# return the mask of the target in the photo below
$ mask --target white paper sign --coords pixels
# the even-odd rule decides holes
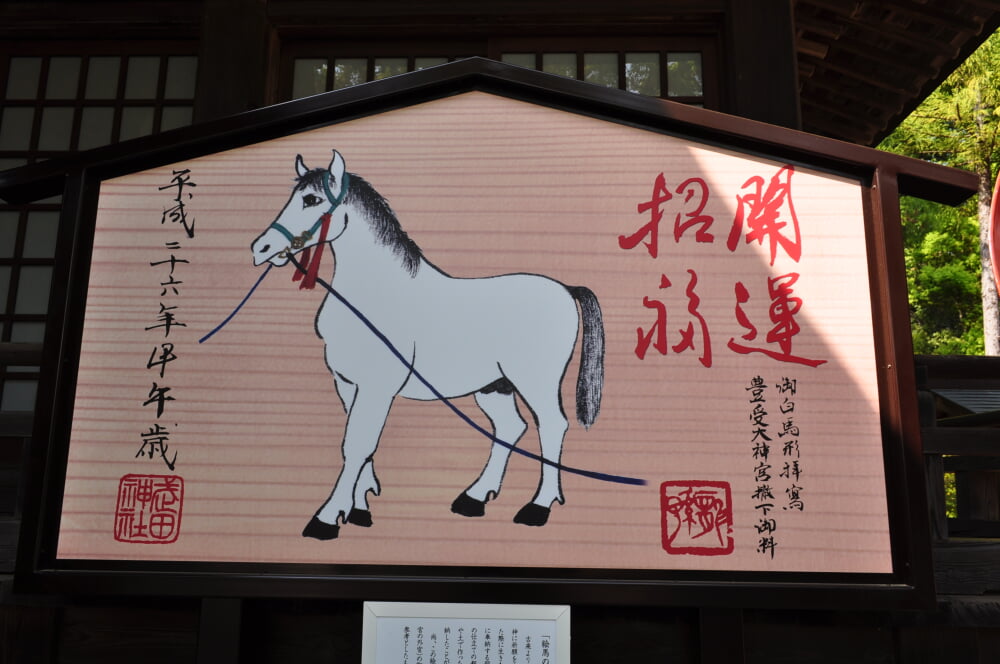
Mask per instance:
[[[364,602],[363,664],[570,664],[570,606],[554,606],[434,603],[406,603]]]

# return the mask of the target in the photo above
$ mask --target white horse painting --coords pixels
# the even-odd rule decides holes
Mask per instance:
[[[292,263],[304,273],[318,269],[318,258],[329,244],[337,262],[328,293],[315,318],[316,331],[325,343],[325,358],[347,416],[342,445],[343,465],[332,492],[301,534],[321,540],[337,538],[341,524],[372,525],[368,494],[379,495],[380,485],[374,467],[374,454],[395,397],[428,401],[472,395],[494,428],[489,457],[479,477],[454,500],[451,511],[464,516],[483,516],[487,502],[498,497],[511,450],[528,428],[516,403],[518,394],[533,416],[540,440],[541,476],[535,496],[513,518],[518,523],[540,527],[547,522],[553,502],[563,503],[559,464],[567,425],[559,390],[572,356],[582,321],[581,361],[577,385],[577,418],[585,428],[594,423],[599,411],[603,379],[604,333],[598,301],[587,287],[569,287],[545,276],[521,273],[479,278],[453,278],[431,263],[402,228],[385,199],[364,179],[346,171],[344,159],[335,150],[328,168],[308,169],[299,155],[294,162],[298,178],[290,198],[273,223],[251,245],[254,265]]]

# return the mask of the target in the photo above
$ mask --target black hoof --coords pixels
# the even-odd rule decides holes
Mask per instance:
[[[451,512],[468,517],[481,517],[485,515],[485,501],[480,501],[470,497],[467,493],[463,492],[453,502],[451,508]]]
[[[347,523],[363,527],[371,527],[373,523],[371,511],[352,508],[347,518]]]
[[[533,503],[528,503],[517,513],[513,519],[515,523],[531,526],[542,526],[546,524],[550,513],[550,509]]]
[[[314,516],[304,529],[302,533],[302,537],[310,537],[319,540],[329,540],[336,539],[339,534],[339,525],[325,523]]]

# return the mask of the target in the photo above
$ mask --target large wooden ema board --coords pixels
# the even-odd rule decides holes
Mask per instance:
[[[470,92],[104,181],[101,186],[56,558],[77,559],[889,574],[892,570],[862,190],[855,180],[481,92]],[[316,287],[302,290],[286,257],[257,243],[288,203],[288,221],[311,215],[310,227],[333,207]],[[469,488],[488,497],[482,517],[457,514],[452,505]],[[584,352],[592,354],[585,382],[592,413],[577,421],[577,384]],[[336,540],[302,535],[313,515],[337,522]],[[532,457],[511,452],[502,478],[504,447],[490,439],[494,427]],[[583,320],[597,321],[578,286],[594,294],[602,317],[585,339]],[[349,173],[345,197],[334,207],[342,178],[333,151]],[[363,453],[361,471],[347,469],[336,492],[342,466]],[[501,458],[489,472],[483,469],[495,444]],[[595,352],[603,356],[603,377],[593,373]],[[543,463],[538,429],[548,440]],[[474,496],[458,512],[477,509]]]

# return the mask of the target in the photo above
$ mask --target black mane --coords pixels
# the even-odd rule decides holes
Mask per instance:
[[[401,260],[403,268],[412,276],[416,274],[422,255],[421,250],[402,228],[387,201],[365,180],[360,176],[350,172],[347,192],[342,204],[355,204],[363,210],[377,242],[387,247]],[[324,168],[311,170],[297,179],[296,189],[310,188],[325,196],[323,185]]]

